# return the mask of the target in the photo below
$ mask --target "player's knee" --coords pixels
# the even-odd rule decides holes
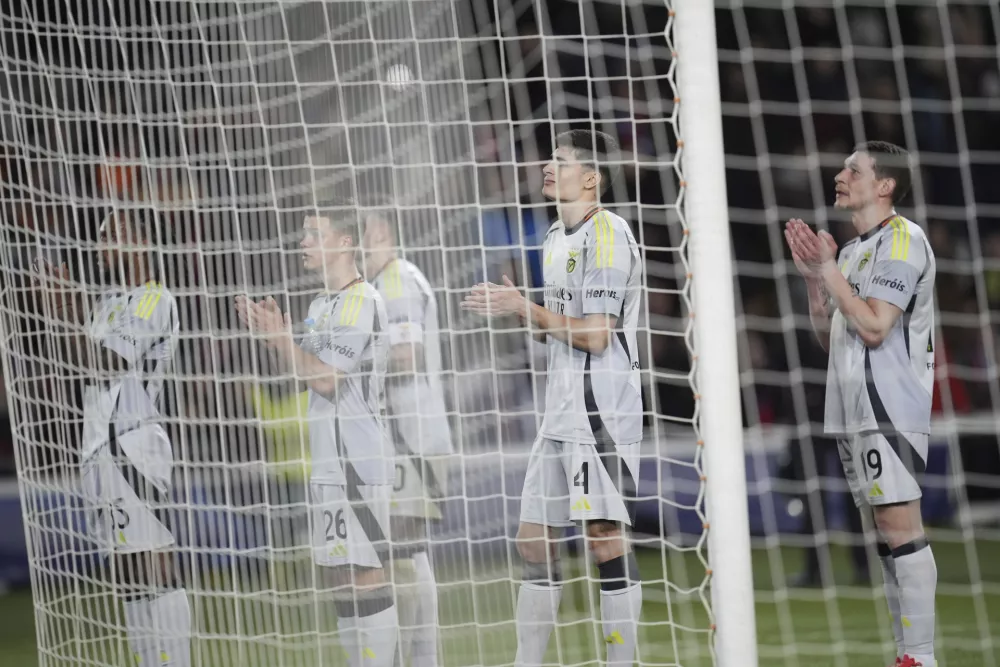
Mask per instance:
[[[394,606],[394,598],[392,587],[384,584],[378,586],[359,588],[353,590],[336,592],[333,599],[337,615],[341,618],[349,618],[354,617],[365,618],[379,613]]]
[[[519,554],[524,561],[535,563],[543,563],[550,559],[550,554],[554,554],[555,549],[545,528],[540,526],[522,524],[519,528],[516,538],[516,546]]]
[[[180,577],[174,565],[173,559],[166,553],[142,552],[140,553],[118,554],[114,555],[115,579],[116,583],[125,591],[127,595],[132,594],[145,595],[150,588],[173,588],[181,585]]]
[[[552,586],[561,583],[561,567],[559,559],[552,559],[548,561],[539,562],[525,561],[523,565],[522,574],[522,583],[531,584],[538,586]]]
[[[639,569],[634,552],[629,552],[598,564],[601,589],[605,591],[614,591],[630,587],[640,581]]]
[[[892,549],[919,539],[924,536],[918,501],[878,507],[874,508],[874,522],[881,537]]]
[[[603,520],[587,522],[586,532],[587,536],[587,545],[597,563],[611,560],[623,556],[627,551],[624,534],[618,522]]]

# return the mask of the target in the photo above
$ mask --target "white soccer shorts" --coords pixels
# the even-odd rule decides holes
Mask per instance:
[[[117,437],[113,453],[111,444],[104,444],[89,458],[81,463],[83,497],[85,505],[89,537],[95,541],[102,556],[107,557],[114,553],[136,553],[163,549],[174,544],[174,538],[167,526],[162,505],[167,502],[173,461],[169,440],[160,425],[148,425]]]
[[[439,505],[440,499],[445,496],[451,456],[429,456],[421,458],[397,455],[395,463],[395,476],[391,506],[391,517],[409,517],[421,519],[440,520],[442,515]]]
[[[873,506],[900,503],[921,499],[922,495],[919,480],[925,470],[928,451],[928,435],[917,433],[892,433],[866,432],[846,437],[838,441],[838,449],[848,483],[857,506],[865,504]]]
[[[344,485],[316,482],[312,482],[310,486],[312,527],[312,541],[314,562],[318,565],[328,567],[354,565],[362,567],[381,568],[389,553],[389,510],[393,485],[387,484],[350,487]]]
[[[631,511],[635,495],[637,474],[639,469],[640,443],[617,446],[606,446],[603,458],[598,445],[554,441],[539,436],[532,447],[521,498],[520,521],[554,527],[570,526],[577,522],[603,519],[632,525]],[[625,469],[618,475],[619,464]]]

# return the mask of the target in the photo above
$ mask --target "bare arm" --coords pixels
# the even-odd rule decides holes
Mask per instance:
[[[527,302],[527,314],[521,319],[531,326],[533,336],[543,336],[550,335],[575,349],[594,354],[601,354],[609,347],[617,321],[617,317],[603,314],[593,314],[578,318],[557,314],[538,304]]]
[[[879,299],[871,298],[865,300],[856,296],[853,289],[834,262],[828,262],[822,267],[823,287],[830,295],[835,305],[867,347],[879,347],[904,311],[895,305]]]
[[[824,351],[829,351],[831,313],[829,305],[829,296],[821,281],[806,279],[809,303],[810,321],[816,337]]]
[[[342,376],[335,368],[296,344],[291,332],[291,319],[289,315],[282,314],[275,301],[270,297],[257,303],[240,295],[236,300],[238,317],[255,332],[261,335],[266,345],[281,367],[294,373],[297,379],[303,381],[307,387],[331,401],[336,395]]]
[[[52,333],[60,349],[60,358],[82,375],[98,374],[104,376],[122,374],[129,366],[126,359],[116,352],[93,342],[87,334],[86,324],[90,316],[89,302],[82,290],[71,278],[66,263],[57,267],[46,263],[35,267],[39,274],[38,279],[53,316]],[[78,289],[71,289],[75,284]]]

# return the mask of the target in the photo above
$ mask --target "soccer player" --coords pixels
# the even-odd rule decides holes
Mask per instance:
[[[190,667],[191,610],[173,559],[164,550],[176,544],[161,506],[169,497],[173,456],[169,437],[160,422],[159,398],[164,376],[172,363],[179,327],[176,302],[160,278],[161,227],[155,212],[145,207],[111,212],[100,226],[99,263],[104,273],[101,294],[91,302],[84,288],[72,280],[67,266],[39,262],[39,279],[54,326],[54,336],[62,340],[62,357],[82,373],[85,380],[81,465],[83,496],[87,510],[88,532],[110,564],[124,604],[127,641],[137,664]]]
[[[312,468],[310,485],[313,557],[320,570],[324,586],[332,590],[342,645],[352,666],[392,667],[397,649],[398,617],[385,567],[389,560],[389,508],[393,477],[392,455],[381,417],[386,368],[388,360],[387,315],[379,293],[359,274],[356,262],[359,235],[357,211],[351,202],[331,202],[304,218],[302,244],[303,268],[321,276],[324,290],[311,303],[301,336],[294,335],[291,318],[270,297],[256,303],[243,295],[235,299],[239,318],[260,336],[280,365],[308,387],[307,417]]]
[[[832,235],[822,231],[817,235],[799,219],[788,221],[785,233],[795,264],[807,281],[812,325],[829,355],[824,432],[837,437],[847,480],[858,507],[870,506],[880,540],[878,546],[887,600],[892,613],[898,665],[905,667],[934,667],[935,595],[937,572],[933,554],[922,525],[919,482],[927,460],[934,368],[934,306],[935,256],[920,226],[898,215],[893,207],[907,194],[911,179],[908,153],[903,148],[874,140],[857,146],[836,177],[835,207],[849,211],[857,236],[838,250]]]
[[[364,215],[363,245],[365,274],[384,299],[388,315],[387,333],[391,344],[387,388],[388,421],[397,452],[391,523],[394,577],[401,628],[401,653],[412,667],[436,667],[438,663],[437,644],[437,588],[427,549],[427,530],[430,523],[442,520],[442,513],[438,503],[444,495],[448,472],[448,459],[454,453],[441,379],[441,352],[436,298],[427,279],[416,265],[397,256],[399,229],[396,208],[382,205]]]
[[[543,194],[557,203],[559,218],[550,228],[543,244],[544,307],[528,301],[505,276],[504,285],[478,284],[462,303],[465,309],[484,315],[516,315],[547,341],[548,363],[544,421],[531,453],[522,496],[517,545],[525,565],[517,606],[517,665],[540,665],[556,618],[561,592],[558,541],[561,529],[577,522],[584,524],[586,542],[600,575],[601,615],[609,665],[632,665],[635,659],[638,621],[642,597],[638,568],[626,533],[632,522],[642,434],[642,407],[636,337],[641,295],[641,257],[628,223],[602,207],[599,200],[616,175],[617,146],[611,137],[601,132],[571,131],[558,135],[551,161],[544,168]]]

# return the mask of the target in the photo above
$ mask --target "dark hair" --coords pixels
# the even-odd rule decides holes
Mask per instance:
[[[595,130],[571,130],[559,134],[556,138],[557,147],[571,148],[579,161],[593,165],[600,175],[600,194],[606,192],[620,171],[620,157],[618,144],[609,134]]]
[[[161,248],[172,245],[173,241],[170,226],[163,216],[152,207],[147,205],[127,205],[107,211],[102,218],[102,221],[112,217],[116,220],[124,219],[138,233],[139,237],[149,245]]]
[[[864,152],[872,158],[875,176],[879,179],[892,179],[896,182],[891,197],[892,203],[897,204],[903,200],[910,191],[912,177],[909,154],[905,149],[894,144],[882,141],[866,141],[855,146],[855,152]]]
[[[310,214],[328,219],[329,227],[331,232],[351,237],[353,246],[360,246],[359,212],[357,204],[353,199],[344,197],[336,197],[317,200],[315,208]]]

